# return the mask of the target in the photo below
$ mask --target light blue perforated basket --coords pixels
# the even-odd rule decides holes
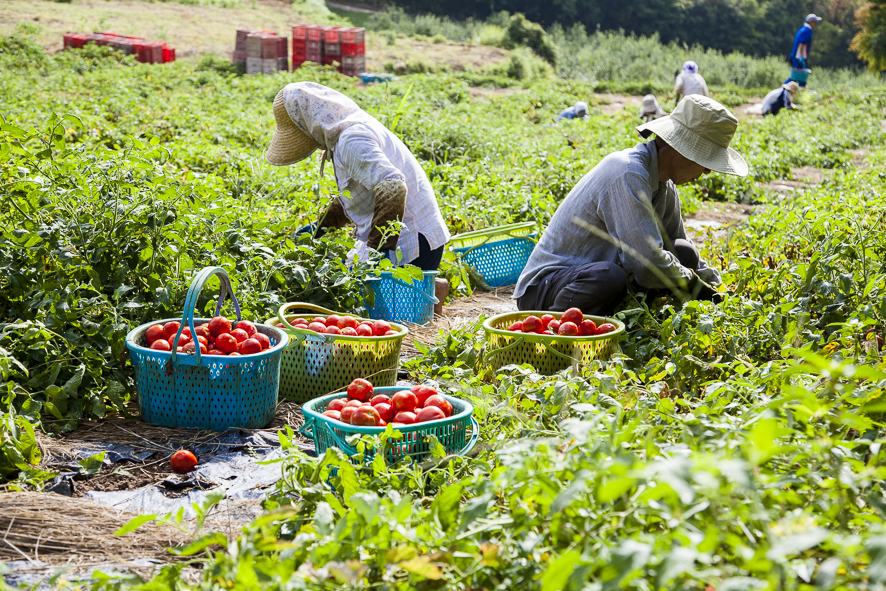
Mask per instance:
[[[434,294],[437,271],[424,271],[423,280],[415,280],[410,284],[394,277],[391,272],[382,272],[380,277],[370,277],[366,279],[366,285],[374,294],[374,304],[370,307],[367,301],[367,312],[370,319],[377,320],[384,320],[394,322],[409,322],[417,324],[429,324],[433,319],[434,306],[438,301]]]
[[[482,275],[486,284],[492,287],[501,287],[516,284],[536,244],[536,234],[532,232],[534,221],[500,226],[453,236],[450,243],[452,250],[461,256],[464,261]]]
[[[166,427],[223,430],[230,428],[261,428],[270,423],[275,413],[279,388],[281,357],[290,339],[282,330],[262,324],[256,324],[256,330],[268,336],[271,342],[271,348],[256,354],[237,356],[221,356],[201,354],[199,348],[192,354],[177,354],[175,346],[170,353],[147,348],[145,334],[148,327],[180,319],[174,318],[141,325],[128,333],[126,343],[135,373],[135,382],[141,419],[146,422]],[[175,343],[186,325],[195,334],[195,327],[208,322],[205,318],[194,318],[194,311],[200,291],[211,276],[218,275],[221,281],[221,292],[214,315],[218,316],[226,296],[230,295],[239,322],[243,318],[226,272],[221,267],[207,267],[191,281]]]

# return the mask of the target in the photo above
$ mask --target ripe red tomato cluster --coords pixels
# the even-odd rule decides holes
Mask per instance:
[[[452,415],[453,408],[449,401],[430,386],[420,385],[413,386],[410,390],[400,390],[391,397],[383,394],[374,395],[373,385],[368,380],[357,378],[347,388],[348,396],[331,400],[322,415],[344,423],[358,426],[383,427],[390,423],[395,427],[399,427],[443,419]]]
[[[305,318],[297,317],[287,318],[291,325],[297,328],[304,329],[323,334],[338,334],[346,336],[377,337],[394,335],[398,334],[389,323],[383,320],[360,320],[351,316],[341,316],[333,314],[327,317],[316,317],[309,321]],[[283,323],[276,323],[277,327],[284,328]]]
[[[610,323],[605,323],[598,326],[591,319],[584,319],[583,314],[579,308],[570,308],[564,312],[559,320],[550,314],[545,314],[541,318],[531,315],[523,320],[512,323],[507,329],[508,331],[541,334],[551,334],[563,336],[589,336],[606,334],[615,330],[616,326]]]
[[[183,329],[178,341],[177,352],[187,354],[195,352],[198,344],[202,354],[235,356],[256,354],[271,347],[270,337],[257,331],[256,327],[251,321],[243,320],[238,322],[236,328],[232,328],[232,321],[223,316],[213,318],[208,322],[195,326],[195,336],[187,326]],[[149,327],[146,332],[146,342],[151,349],[170,352],[175,343],[175,338],[181,325],[179,322],[174,321],[163,324],[156,324]]]
[[[170,459],[170,463],[173,470],[178,473],[188,473],[194,470],[198,463],[196,456],[190,451],[184,449],[180,449],[173,454]]]

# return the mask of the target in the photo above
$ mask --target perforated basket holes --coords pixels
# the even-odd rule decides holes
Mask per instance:
[[[330,343],[307,339],[283,351],[280,396],[300,404],[346,387],[356,378],[367,378],[377,387],[393,386],[396,382],[402,339],[371,341],[348,341],[338,340]]]
[[[484,276],[485,282],[492,287],[499,287],[516,284],[535,246],[534,242],[527,239],[513,238],[489,243],[472,249],[454,249],[458,252],[463,252],[464,261]]]
[[[569,343],[550,340],[545,344],[525,341],[514,347],[491,355],[488,362],[494,371],[506,365],[514,364],[519,365],[528,364],[535,368],[541,375],[552,375],[571,366],[571,359],[577,360],[579,364],[586,365],[597,359],[608,360],[617,349],[617,337],[607,339],[579,340]],[[493,350],[507,346],[519,338],[519,332],[513,337],[487,332],[488,349]],[[493,328],[505,329],[510,320],[492,324]],[[563,358],[552,351],[568,356],[570,359]]]
[[[177,365],[171,377],[166,375],[166,366],[169,356],[161,357],[159,352],[145,352],[130,348],[135,373],[140,411],[144,421],[163,426],[218,430],[230,428],[260,428],[266,426],[275,414],[280,375],[281,350],[240,358],[203,355],[199,366]],[[268,336],[274,346],[278,343],[280,333],[271,328],[258,325],[257,330]],[[135,336],[136,342],[144,343],[143,332]]]
[[[378,280],[373,280],[370,284],[375,295],[374,306],[367,308],[369,317],[376,320],[380,319],[395,322],[410,322],[418,324],[428,324],[433,318],[433,301],[424,297],[413,288],[394,279],[390,273],[382,275]],[[416,280],[412,283],[428,296],[434,296],[434,288],[436,273],[426,272],[422,281]]]

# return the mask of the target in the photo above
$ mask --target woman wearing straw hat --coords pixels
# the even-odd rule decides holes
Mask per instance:
[[[395,135],[344,95],[330,88],[311,82],[299,82],[286,85],[276,96],[273,105],[276,129],[266,154],[267,162],[276,165],[289,165],[303,160],[319,148],[324,150],[323,158],[332,162],[338,188],[343,194],[335,198],[320,219],[318,232],[354,223],[359,252],[365,252],[365,246],[384,252],[396,262],[396,249],[402,252],[402,261],[429,271],[437,269],[450,235],[441,214],[430,181],[414,156]],[[390,222],[401,222],[405,226],[399,234],[387,235]]]
[[[786,108],[792,110],[797,108],[792,101],[793,96],[799,92],[799,87],[798,83],[794,81],[790,81],[767,94],[762,103],[761,108],[761,113],[763,116],[768,115],[777,115],[782,108]]]
[[[586,313],[607,315],[613,313],[631,284],[642,290],[670,289],[683,297],[714,299],[719,297],[711,287],[720,284],[719,273],[705,262],[685,233],[676,186],[693,181],[711,171],[745,177],[749,169],[741,156],[728,146],[737,128],[737,119],[729,110],[710,98],[692,94],[681,101],[672,114],[636,127],[642,137],[656,136],[654,140],[607,156],[579,181],[558,208],[532,254],[518,281],[514,296],[521,310],[564,310],[576,306]]]

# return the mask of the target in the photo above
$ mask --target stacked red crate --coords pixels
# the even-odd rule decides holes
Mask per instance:
[[[366,70],[365,53],[365,28],[349,28],[341,32],[341,67],[340,71],[347,76],[358,76]]]
[[[323,27],[322,50],[323,57],[322,64],[329,65],[337,64],[340,72],[342,55],[341,48],[341,30],[345,27]]]
[[[128,55],[134,55],[136,60],[143,63],[168,63],[176,60],[175,49],[169,47],[162,41],[149,42],[140,37],[121,35],[111,32],[95,32],[91,34],[68,34],[63,37],[65,49],[76,49],[83,48],[86,43],[94,43],[98,45],[107,45]]]

